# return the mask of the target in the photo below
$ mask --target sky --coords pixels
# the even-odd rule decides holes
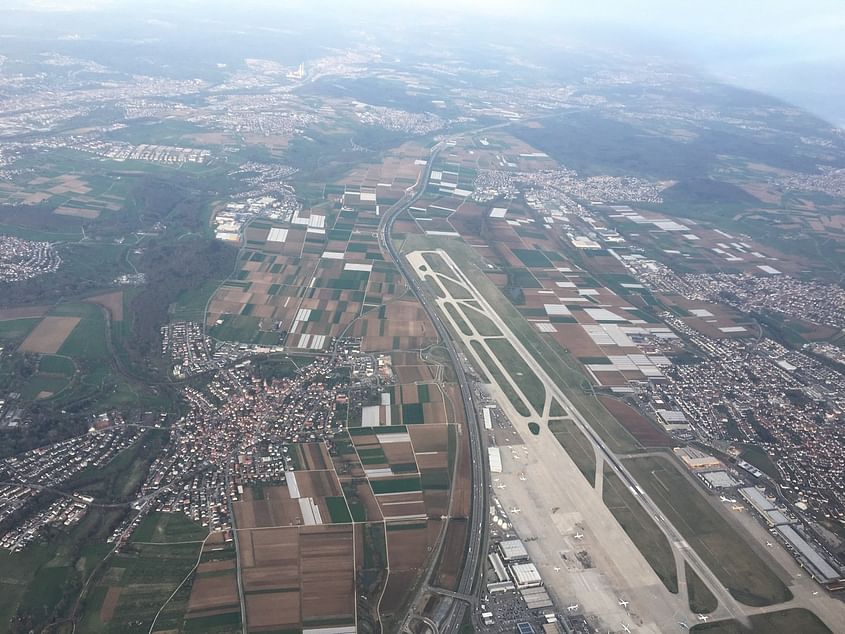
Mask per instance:
[[[229,0],[169,0],[164,6],[187,8],[200,14],[214,2],[228,7],[239,6],[245,15],[269,10],[279,15],[287,9],[331,12],[332,16],[364,12],[410,19],[416,14],[498,21],[510,25],[515,31],[539,28],[601,39],[603,43],[614,40],[639,50],[661,54],[689,63],[730,83],[766,92],[791,100],[845,127],[845,0],[422,0],[240,0],[234,4]],[[161,5],[161,0],[2,0],[7,8],[65,11],[96,10],[130,5],[135,13],[144,6]]]

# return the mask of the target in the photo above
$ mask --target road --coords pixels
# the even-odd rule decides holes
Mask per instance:
[[[387,252],[431,321],[448,353],[455,371],[465,410],[472,468],[471,508],[465,560],[457,590],[460,595],[475,594],[481,587],[481,566],[486,555],[487,533],[487,517],[489,481],[484,454],[484,441],[471,387],[456,347],[436,308],[429,300],[421,287],[417,276],[410,270],[393,243],[392,236],[393,227],[397,217],[420,198],[428,185],[434,162],[446,144],[442,141],[433,148],[425,169],[412,191],[385,214],[379,227],[379,240],[383,251]],[[464,602],[455,601],[444,620],[439,625],[438,632],[455,632],[460,627],[466,607]]]

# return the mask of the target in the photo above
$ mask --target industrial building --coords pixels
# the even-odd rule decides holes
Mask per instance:
[[[483,419],[484,426],[486,430],[492,430],[493,428],[492,421],[492,417],[491,413],[492,409],[491,407],[483,407],[482,411]]]
[[[497,553],[490,553],[488,558],[499,582],[507,581],[509,579],[504,565],[500,557]]]
[[[764,518],[772,526],[777,524],[771,516],[772,512],[777,511],[777,508],[773,500],[768,499],[764,494],[754,487],[745,487],[739,489],[739,493],[752,508],[756,512]]]
[[[719,470],[715,471],[710,471],[697,474],[707,487],[711,489],[727,489],[737,487],[740,483],[733,478],[724,470]]]
[[[502,473],[502,462],[501,455],[500,451],[498,447],[488,447],[488,457],[490,468],[491,473]]]
[[[712,456],[696,449],[689,447],[684,447],[680,448],[675,448],[673,451],[685,464],[690,470],[709,470],[722,469],[723,465],[719,460]]]
[[[511,576],[517,588],[519,589],[536,587],[542,585],[542,580],[538,570],[533,563],[516,563],[510,565]]]
[[[554,607],[553,606],[553,602],[544,587],[531,587],[520,590],[520,593],[527,606],[530,610]]]
[[[843,575],[826,560],[790,525],[780,525],[775,528],[776,532],[792,550],[803,567],[808,570],[815,580],[824,585],[839,585],[843,579]]]
[[[506,562],[510,562],[514,561],[525,560],[529,557],[524,545],[520,539],[513,539],[511,540],[506,540],[499,543],[499,548],[502,558]]]
[[[531,623],[525,622],[521,622],[517,624],[518,634],[535,634],[535,630]]]
[[[505,581],[487,584],[488,593],[489,592],[492,594],[514,590],[515,586],[511,580]]]

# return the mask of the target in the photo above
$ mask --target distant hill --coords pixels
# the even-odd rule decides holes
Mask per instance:
[[[736,185],[722,181],[706,178],[694,178],[680,181],[661,192],[665,202],[670,203],[697,204],[759,204],[761,201],[740,187]]]

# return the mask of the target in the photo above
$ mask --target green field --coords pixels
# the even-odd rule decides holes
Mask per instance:
[[[671,523],[677,528],[691,546],[736,599],[748,605],[755,606],[773,605],[789,600],[792,596],[789,590],[764,561],[751,548],[744,537],[707,502],[702,491],[698,490],[670,460],[659,457],[638,457],[626,459],[626,465],[641,486],[658,505]]]
[[[520,259],[525,266],[530,267],[538,267],[547,268],[552,266],[551,261],[540,251],[533,249],[524,249],[512,248],[511,250],[516,257]]]
[[[518,413],[523,416],[531,415],[528,408],[495,364],[486,349],[482,347],[480,343],[476,341],[471,342],[474,354],[479,358],[482,365],[482,370],[486,370],[488,374],[499,386],[510,401]]]
[[[352,522],[352,518],[344,496],[342,496],[324,498],[330,514],[331,522],[334,523],[348,523]]]
[[[461,309],[475,329],[481,336],[501,336],[502,334],[498,327],[485,315],[479,311],[465,305],[461,305]]]
[[[690,566],[688,562],[684,562],[689,604],[691,610],[696,613],[705,614],[713,612],[718,606],[718,601],[711,591]]]
[[[771,477],[775,480],[780,480],[780,474],[772,459],[765,450],[757,445],[749,444],[751,445],[744,445],[741,453],[740,458],[746,461],[759,469]]]
[[[20,387],[20,393],[23,399],[30,401],[35,400],[43,393],[49,397],[62,391],[69,383],[69,378],[60,376],[48,375],[37,373],[26,379]]]
[[[442,286],[437,281],[434,276],[430,275],[425,275],[423,279],[425,283],[434,295],[439,298],[445,298],[446,296]]]
[[[85,302],[71,302],[58,305],[51,309],[48,315],[80,317],[80,321],[61,346],[58,352],[59,357],[69,357],[67,361],[59,361],[52,357],[45,357],[48,367],[55,369],[67,369],[70,358],[79,370],[68,388],[50,399],[54,407],[69,409],[84,407],[90,410],[97,411],[119,408],[135,408],[142,407],[146,410],[169,407],[172,403],[161,392],[142,381],[129,377],[115,369],[107,337],[114,336],[117,340],[114,351],[120,354],[122,339],[127,322],[113,322],[111,332],[108,332],[104,311],[97,305]]]
[[[461,333],[467,336],[471,336],[473,333],[452,303],[445,304],[445,308]]]
[[[76,368],[71,358],[57,355],[44,355],[39,359],[38,368],[39,372],[45,374],[56,374],[71,378],[75,372]]]
[[[79,301],[61,303],[50,309],[47,315],[61,317],[78,317],[80,321],[67,337],[55,355],[30,356],[31,361],[24,363],[24,356],[16,355],[18,370],[14,369],[15,363],[8,367],[7,385],[20,393],[25,401],[32,401],[42,396],[52,409],[74,412],[84,410],[97,412],[117,408],[143,407],[147,409],[171,406],[171,401],[145,383],[115,370],[107,338],[112,335],[116,338],[115,352],[122,352],[120,345],[127,322],[112,322],[112,333],[107,332],[104,310],[92,303]],[[6,335],[21,340],[41,319],[0,321],[0,340]]]
[[[468,300],[473,298],[472,294],[463,285],[441,276],[437,279],[452,299],[459,300]]]
[[[717,621],[700,624],[691,628],[690,632],[697,634],[748,634],[752,633],[771,634],[834,634],[827,626],[811,612],[805,609],[796,608],[786,610],[750,616],[752,626],[750,630],[733,620]]]
[[[603,499],[606,505],[652,568],[670,592],[678,593],[677,571],[674,556],[669,542],[653,518],[636,500],[630,490],[606,464],[603,476]]]
[[[200,286],[183,292],[170,307],[169,313],[172,321],[192,321],[203,323],[205,319],[205,313],[207,304],[223,280],[209,280]]]
[[[238,315],[227,315],[222,318],[223,323],[216,325],[211,329],[210,334],[214,337],[223,341],[244,342],[252,342],[257,336],[259,331],[260,319],[255,317]]]
[[[48,541],[35,542],[19,553],[11,553],[0,549],[0,623],[7,624],[16,611],[31,618],[35,631],[40,631],[39,624],[43,625],[64,598],[72,598],[78,588],[76,584],[82,576],[89,574],[110,549],[105,544],[105,539],[112,525],[121,518],[121,512],[92,509],[76,526],[69,530],[56,531]]]
[[[149,545],[128,544],[124,550],[112,557],[110,565],[98,583],[99,588],[119,587],[121,591],[113,617],[105,624],[100,619],[100,611],[106,592],[92,592],[82,617],[83,631],[136,632],[148,632],[154,616],[196,564],[200,549],[200,543],[193,544]],[[180,629],[182,623],[191,587],[187,583],[169,602],[156,623],[156,630]]]
[[[209,532],[199,524],[189,519],[185,514],[177,513],[151,512],[141,521],[131,538],[131,542],[143,542],[160,543],[194,541],[201,542]]]
[[[82,302],[60,304],[52,309],[49,313],[50,316],[66,316],[79,317],[80,321],[64,342],[59,350],[59,354],[90,363],[102,363],[107,361],[109,357],[108,347],[106,341],[106,320],[101,309],[94,304]]]
[[[419,476],[410,477],[383,479],[374,479],[370,481],[372,489],[375,494],[397,493],[417,491],[422,490],[421,481]]]
[[[592,445],[572,420],[568,419],[551,419],[548,424],[550,430],[580,471],[592,486],[595,482],[596,468],[595,452]]]
[[[29,333],[41,320],[41,318],[30,318],[7,320],[0,321],[0,343],[18,343],[24,339]]]
[[[433,253],[424,253],[422,256],[423,259],[434,273],[454,277],[454,273],[439,254]]]
[[[147,632],[155,614],[195,565],[200,552],[201,544],[208,531],[181,514],[153,513],[143,519],[129,544],[111,558],[108,565],[99,576],[84,605],[81,621],[83,631],[130,632]],[[168,604],[157,621],[156,630],[181,629],[191,586],[186,583]],[[107,623],[101,622],[100,613],[107,592],[110,587],[120,588],[120,595],[112,619]]]
[[[513,380],[520,388],[525,397],[538,413],[542,414],[546,397],[545,389],[542,382],[509,342],[504,339],[486,339],[487,345],[507,370]]]

